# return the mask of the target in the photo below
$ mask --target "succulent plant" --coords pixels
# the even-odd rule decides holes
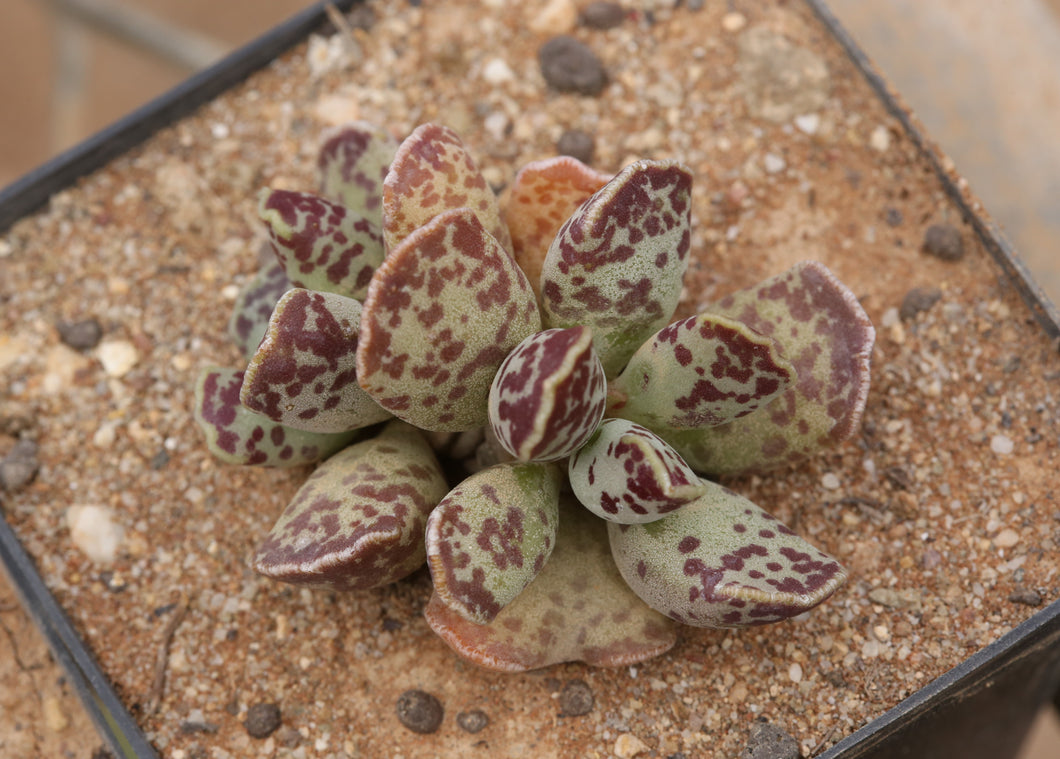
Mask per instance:
[[[199,378],[195,415],[210,448],[224,462],[276,466],[317,465],[256,552],[254,569],[279,581],[336,589],[364,589],[397,581],[427,563],[435,590],[425,611],[428,623],[455,651],[484,666],[513,672],[574,659],[605,666],[631,663],[667,651],[676,641],[676,623],[720,628],[764,624],[800,614],[827,599],[845,580],[844,568],[746,499],[706,478],[788,466],[855,433],[866,401],[874,330],[854,296],[821,264],[809,261],[672,324],[691,244],[691,173],[677,161],[637,161],[610,178],[566,156],[529,163],[518,173],[502,207],[455,132],[441,125],[423,124],[398,146],[384,130],[354,123],[327,135],[319,160],[318,193],[263,189],[258,205],[270,256],[239,297],[228,331],[249,362],[244,372],[210,367]]]

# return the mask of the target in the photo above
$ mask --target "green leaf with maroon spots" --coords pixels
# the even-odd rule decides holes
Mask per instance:
[[[499,612],[490,624],[473,624],[447,606],[436,592],[424,612],[429,626],[458,653],[478,665],[502,672],[520,672],[569,661],[583,661],[594,666],[628,666],[667,652],[676,642],[675,626],[670,620],[647,607],[626,585],[610,557],[605,526],[568,496],[563,497],[556,548],[541,573],[515,600]]]
[[[593,432],[603,417],[607,392],[603,369],[593,349],[591,331],[583,326],[567,329],[553,329],[534,334],[524,340],[508,355],[494,379],[489,396],[489,421],[498,442],[511,454],[521,461],[554,461],[569,455],[583,444]]]
[[[770,623],[802,614],[830,597],[845,581],[847,573],[835,559],[814,548],[762,509],[722,486],[704,481],[709,488],[706,494],[663,519],[642,525],[608,524],[613,557],[628,586],[651,607],[681,623],[701,627],[733,628]]]
[[[372,278],[364,305],[357,356],[357,374],[362,387],[385,409],[418,427],[432,431],[462,431],[487,423],[487,401],[492,380],[508,353],[527,336],[541,329],[536,301],[525,275],[468,208],[441,213],[394,248]]]
[[[690,242],[691,173],[677,161],[644,161],[631,164],[588,200],[564,225],[548,250],[542,273],[542,306],[546,327],[588,326],[593,330],[595,346],[608,377],[616,376],[636,349],[669,321],[679,300]]]
[[[383,217],[382,204],[382,184],[397,149],[397,143],[385,129],[363,122],[353,122],[334,129],[327,134],[318,156],[318,171],[322,196],[344,206],[370,222],[375,229],[381,229]]]
[[[208,448],[215,457],[227,463],[279,467],[291,467],[319,461],[341,449],[356,437],[356,432],[325,434],[297,430],[274,422],[245,408],[238,399],[244,376],[242,371],[220,368],[208,368],[201,373],[195,391],[194,418],[205,434]]]
[[[339,590],[355,590],[379,587],[397,581],[422,566],[426,557],[423,535],[428,515],[445,493],[448,486],[437,460],[420,432],[396,419],[385,426],[378,436],[346,448],[319,466],[296,494],[258,550],[252,562],[256,571],[273,579],[296,584]]]
[[[287,292],[276,305],[266,335],[247,368],[239,398],[246,408],[290,427],[313,432],[332,433],[356,429],[389,419],[391,415],[377,404],[358,384],[356,374],[356,354],[362,306],[358,301],[339,295],[296,288]]]
[[[388,173],[383,187],[384,237],[389,251],[414,231],[441,213],[459,208],[470,208],[485,228],[507,253],[511,251],[511,238],[507,227],[502,220],[496,196],[480,172],[458,136],[451,128],[425,123],[412,132],[400,146]]]
[[[362,215],[313,194],[279,190],[263,189],[259,196],[258,212],[266,227],[271,243],[291,282],[297,287],[363,299],[372,274],[384,258],[381,229]]]
[[[267,259],[257,273],[242,289],[237,296],[228,325],[228,333],[244,357],[249,359],[253,356],[267,329],[270,317],[277,301],[291,286],[284,268],[270,251]]]
[[[568,473],[571,489],[584,506],[598,516],[612,522],[624,524],[640,524],[657,520],[705,494],[706,486],[673,449],[648,429],[623,419],[606,419],[589,441],[568,460]]]
[[[868,394],[870,359],[876,332],[857,299],[824,265],[810,260],[756,286],[734,293],[709,309],[713,312],[732,317],[774,340],[795,368],[796,382],[773,401],[752,414],[728,424],[692,431],[657,430],[697,471],[717,475],[762,471],[795,463],[851,436],[858,429]]]
[[[499,464],[471,475],[444,497],[428,519],[426,535],[427,557],[435,592],[444,603],[459,615],[478,624],[485,624],[521,593],[546,564],[554,548],[562,470],[557,465],[532,463]]]
[[[640,347],[609,389],[609,413],[637,422],[654,430],[673,429],[696,429],[730,422],[747,415],[770,402],[794,383],[795,371],[773,340],[730,318],[706,313],[678,321],[666,327]]]
[[[578,208],[611,179],[611,175],[599,172],[570,156],[559,156],[529,163],[521,168],[514,179],[504,210],[504,218],[511,234],[514,258],[527,275],[536,295],[540,298],[542,266],[550,246],[563,224]]]

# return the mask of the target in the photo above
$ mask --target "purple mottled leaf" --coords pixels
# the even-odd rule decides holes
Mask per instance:
[[[243,287],[236,299],[228,326],[229,335],[244,357],[248,359],[253,356],[267,329],[270,316],[277,301],[291,286],[283,267],[275,258],[270,250],[265,262],[254,277]]]
[[[327,134],[318,156],[318,169],[321,193],[325,198],[342,205],[371,222],[375,229],[382,229],[382,184],[397,149],[397,143],[384,129],[364,122],[354,122],[336,128]]]
[[[362,387],[385,409],[420,428],[435,431],[462,431],[486,424],[487,404],[490,385],[503,360],[520,341],[541,328],[537,304],[525,275],[468,208],[443,213],[410,235],[390,253],[374,275],[364,305],[357,356],[357,374]]]
[[[711,474],[735,474],[765,470],[794,463],[850,437],[858,428],[868,394],[870,358],[876,332],[854,295],[821,263],[810,261],[752,287],[733,294],[711,307],[709,311],[734,318],[774,340],[795,368],[796,383],[758,411],[731,423],[693,431],[656,430],[698,471]]]
[[[356,432],[325,434],[297,430],[274,422],[245,408],[238,399],[244,376],[242,371],[211,367],[201,373],[195,390],[196,400],[194,418],[205,434],[208,447],[212,454],[226,463],[257,465],[273,467],[291,467],[319,461],[344,447],[355,438]]]
[[[582,504],[598,516],[615,523],[638,524],[657,520],[703,495],[707,487],[673,449],[648,429],[623,419],[606,419],[585,445],[568,460],[568,471],[570,486]]]
[[[426,537],[427,555],[435,592],[444,604],[462,617],[479,624],[488,623],[506,606],[513,601],[544,567],[554,549],[557,526],[561,470],[556,465],[516,463],[494,466],[472,475],[446,495],[428,518]]]
[[[458,136],[451,128],[425,123],[412,132],[400,146],[385,180],[383,191],[384,222],[383,231],[388,251],[392,249],[414,231],[441,213],[459,208],[471,209],[484,227],[507,253],[511,251],[511,238],[507,227],[502,220],[496,197]]]
[[[247,368],[240,396],[241,403],[249,409],[290,427],[313,432],[330,433],[358,429],[390,418],[391,414],[377,404],[358,384],[356,373],[356,355],[361,308],[359,301],[339,295],[296,288],[284,294],[276,305],[265,336]]]
[[[263,189],[259,196],[258,214],[265,224],[273,247],[293,286],[336,294],[363,300],[372,274],[385,256],[380,228],[360,214],[313,194],[279,190]]]
[[[675,626],[670,620],[647,607],[625,584],[611,559],[605,526],[568,496],[560,508],[560,523],[556,546],[551,557],[538,577],[487,625],[474,624],[452,610],[435,593],[424,612],[429,625],[454,650],[476,664],[492,670],[520,672],[569,661],[582,661],[595,666],[627,666],[669,651],[676,641]]]
[[[628,166],[577,210],[561,229],[549,249],[542,271],[542,306],[546,327],[588,326],[593,330],[595,347],[609,378],[619,372],[636,349],[670,319],[678,302],[690,244],[691,173],[677,161],[644,161]]]
[[[790,618],[811,609],[832,595],[846,580],[846,572],[836,560],[813,547],[762,509],[722,486],[704,481],[709,489],[705,495],[663,519],[642,525],[608,524],[613,558],[630,588],[651,607],[677,621],[694,626],[732,628],[764,624]]]
[[[705,313],[678,321],[666,327],[640,347],[610,387],[609,413],[629,419],[653,429],[693,429],[726,423],[747,415],[768,403],[793,384],[796,372],[773,340],[730,318]]]
[[[555,461],[570,454],[585,442],[602,419],[606,402],[606,382],[601,364],[592,347],[592,332],[584,326],[567,329],[554,329],[536,333],[525,339],[508,355],[494,379],[489,396],[489,416],[492,429],[499,443],[520,461]]]
[[[447,484],[438,462],[419,431],[395,419],[374,438],[352,445],[320,465],[303,485],[258,550],[252,562],[257,572],[274,579],[296,584],[342,590],[375,588],[399,580],[419,568],[426,559],[423,536],[428,514],[446,492]]]

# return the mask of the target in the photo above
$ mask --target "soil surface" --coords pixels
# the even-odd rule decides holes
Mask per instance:
[[[945,196],[933,173],[811,13],[798,3],[743,2],[737,14],[718,4],[657,2],[654,12],[623,12],[616,27],[580,25],[570,3],[511,5],[460,0],[437,5],[374,4],[347,35],[313,40],[215,102],[53,199],[50,208],[0,237],[0,380],[9,390],[0,414],[0,456],[26,436],[39,443],[37,478],[3,500],[5,515],[153,742],[166,757],[737,756],[762,717],[794,738],[804,755],[819,753],[1060,596],[1060,511],[1054,494],[1058,449],[1058,354]],[[325,128],[355,118],[384,124],[400,137],[425,120],[446,123],[461,133],[490,183],[503,189],[523,162],[552,155],[565,130],[593,136],[592,166],[612,173],[637,157],[679,157],[695,174],[693,251],[680,316],[810,257],[822,261],[853,289],[878,328],[873,387],[859,437],[793,470],[726,482],[845,563],[852,577],[834,598],[805,616],[778,626],[740,631],[685,630],[671,653],[636,666],[609,670],[569,664],[521,675],[499,675],[465,664],[431,633],[421,615],[431,587],[425,571],[386,589],[340,596],[268,583],[248,569],[248,558],[307,473],[226,467],[210,457],[191,418],[192,386],[201,367],[240,363],[223,330],[237,288],[254,273],[261,231],[254,218],[254,196],[262,185],[314,190],[313,157]],[[607,80],[599,94],[559,94],[544,81],[536,56],[541,44],[559,33],[572,33],[601,59]],[[432,694],[445,710],[439,730],[414,733],[398,722],[397,702],[410,689]],[[964,254],[948,261],[922,250],[929,226],[955,227]],[[76,349],[63,342],[57,325],[97,319],[102,341]],[[88,537],[77,527],[87,514],[97,530]],[[571,692],[590,708],[568,709]]]

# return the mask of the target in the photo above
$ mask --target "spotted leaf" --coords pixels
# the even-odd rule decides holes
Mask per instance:
[[[602,419],[606,402],[606,382],[601,364],[592,347],[592,333],[585,326],[567,329],[553,329],[534,334],[522,341],[507,357],[493,381],[489,396],[489,420],[496,438],[504,448],[519,460],[554,461],[569,455],[586,441]]]
[[[561,505],[559,530],[553,554],[538,577],[487,625],[474,624],[449,608],[435,592],[424,612],[429,625],[455,651],[480,666],[499,671],[520,672],[568,661],[582,661],[595,666],[627,666],[669,651],[677,640],[673,622],[647,607],[625,584],[610,557],[605,526],[568,496]]]
[[[631,164],[588,200],[562,227],[546,255],[542,275],[542,306],[546,327],[588,326],[593,330],[595,346],[608,377],[615,376],[642,342],[666,324],[678,304],[690,243],[691,174],[677,161],[644,161]]]
[[[336,128],[327,134],[318,156],[318,170],[321,192],[324,197],[342,205],[369,221],[375,230],[382,228],[382,184],[398,145],[384,129],[362,122],[354,122]]]
[[[701,314],[670,324],[640,347],[610,388],[609,413],[635,421],[652,429],[694,429],[729,422],[747,415],[771,401],[794,383],[795,371],[773,340],[730,318],[709,314]]]
[[[558,156],[533,162],[522,167],[515,177],[504,210],[504,217],[512,236],[513,254],[517,262],[527,275],[536,295],[540,297],[542,267],[550,245],[563,224],[578,208],[611,179],[610,175],[598,172],[570,156]]]
[[[247,367],[239,399],[245,407],[283,425],[314,432],[341,432],[371,425],[392,417],[358,385],[356,374],[356,355],[361,306],[358,301],[339,295],[296,288],[285,293],[277,304],[262,343]]]
[[[396,420],[386,425],[377,437],[354,444],[321,464],[297,493],[258,550],[252,562],[257,572],[283,582],[340,590],[377,588],[401,579],[420,567],[427,557],[422,540],[428,514],[448,490],[441,468],[422,435],[410,426]]]
[[[502,222],[496,197],[455,132],[447,127],[425,123],[412,132],[400,146],[385,180],[383,192],[384,220],[384,237],[389,251],[414,231],[442,212],[469,207],[505,251],[511,251],[511,239],[507,226]]]
[[[598,516],[615,523],[638,524],[657,520],[705,494],[706,486],[674,450],[652,432],[637,424],[621,419],[606,419],[585,446],[572,455],[568,463],[569,484],[581,503]]]
[[[796,383],[758,411],[728,424],[692,431],[657,430],[698,471],[713,474],[737,474],[789,465],[850,437],[858,428],[869,390],[869,368],[875,330],[854,295],[823,265],[809,260],[752,288],[736,292],[709,309],[713,312],[732,317],[774,340],[795,368]]]
[[[773,517],[744,498],[721,486],[704,480],[709,489],[705,495],[663,519],[642,525],[608,524],[613,558],[626,582],[649,606],[684,624],[706,627],[735,628],[774,622],[803,613],[828,598],[846,581],[845,571],[835,559],[809,545]]]
[[[334,293],[363,300],[372,274],[384,257],[381,229],[366,218],[314,194],[265,189],[259,194],[258,214],[265,224],[273,247],[292,284],[307,289]]]
[[[466,619],[481,624],[488,623],[527,586],[546,564],[555,544],[561,471],[556,465],[515,463],[494,466],[470,476],[444,498],[428,519],[426,536],[427,556],[435,591],[444,604]]]
[[[238,399],[244,376],[243,372],[220,368],[211,368],[202,372],[195,389],[196,400],[194,418],[205,434],[209,450],[218,458],[226,463],[284,467],[296,466],[321,460],[347,445],[356,436],[355,432],[324,434],[297,430],[274,422],[245,408]]]
[[[277,261],[270,251],[262,266],[257,273],[243,288],[237,296],[228,325],[228,333],[244,357],[248,359],[253,356],[267,329],[270,317],[278,299],[292,286],[286,275],[284,267]]]
[[[540,318],[534,296],[524,274],[469,209],[459,209],[441,214],[409,236],[391,252],[372,278],[362,314],[360,340],[357,350],[357,374],[362,387],[385,409],[421,428],[434,431],[463,431],[487,423],[487,401],[491,383],[504,358],[521,340],[540,329]]]

